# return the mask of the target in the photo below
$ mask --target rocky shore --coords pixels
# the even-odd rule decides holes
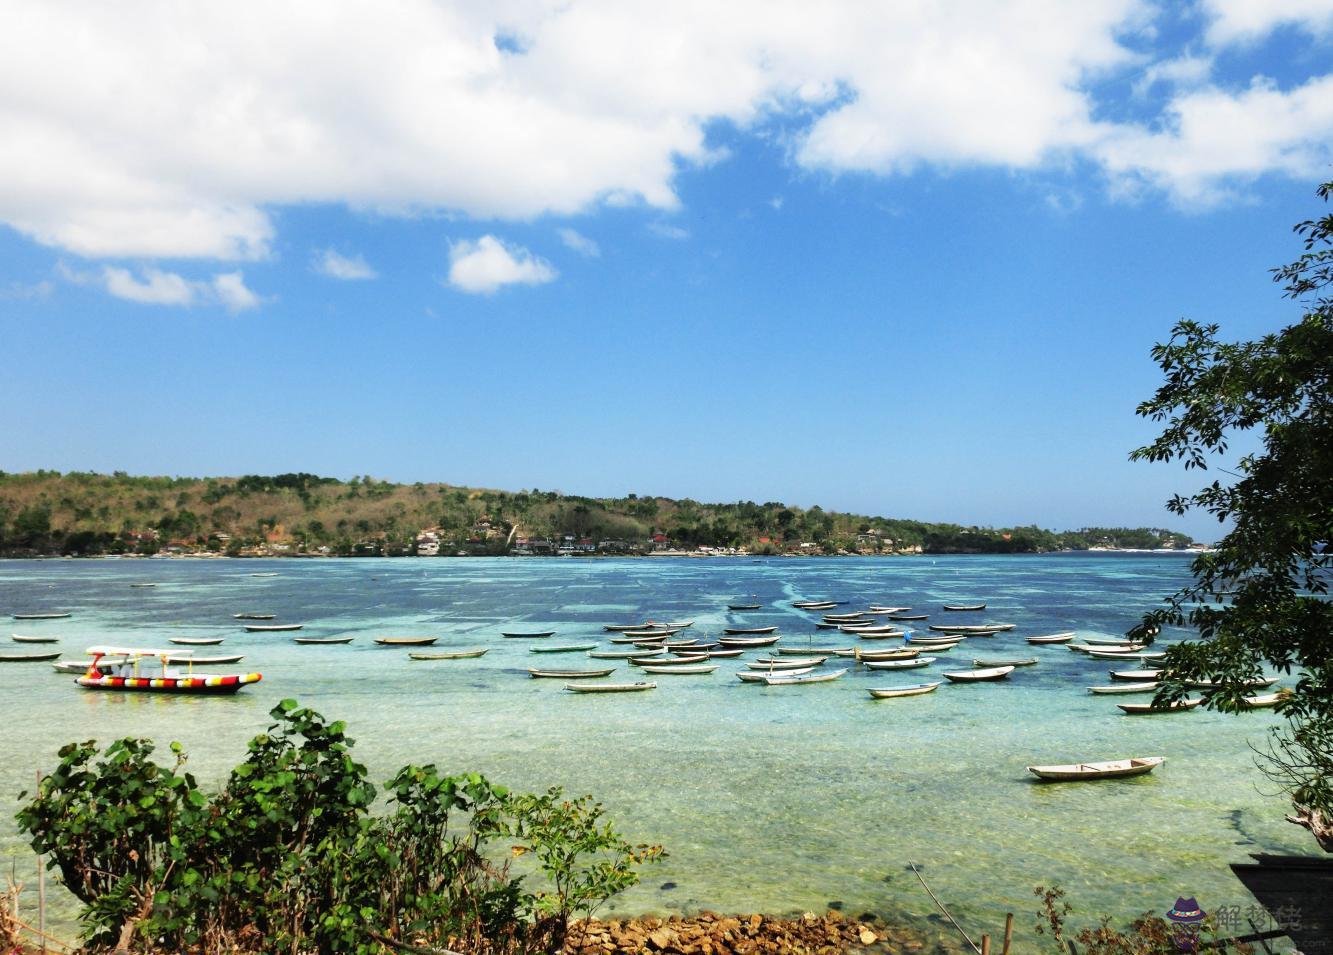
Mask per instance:
[[[933,945],[906,930],[886,925],[870,916],[854,920],[832,910],[823,916],[810,913],[795,917],[777,918],[758,914],[731,916],[711,912],[662,918],[648,916],[621,920],[587,920],[573,924],[564,951],[566,955],[639,955],[779,955],[836,955],[840,953],[923,953],[935,950]]]

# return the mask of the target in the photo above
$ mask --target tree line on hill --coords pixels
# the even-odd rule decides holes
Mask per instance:
[[[397,484],[362,475],[346,481],[303,473],[227,478],[154,477],[76,472],[0,473],[0,553],[11,556],[129,554],[206,550],[235,555],[253,552],[391,556],[416,553],[418,535],[429,528],[438,537],[441,554],[506,554],[522,539],[556,541],[572,538],[603,544],[602,551],[633,553],[650,546],[740,548],[756,553],[1030,553],[1104,546],[1123,548],[1187,547],[1189,536],[1159,528],[1091,528],[1056,533],[1039,527],[987,528],[867,516],[767,502],[703,503],[659,497],[592,498],[536,489],[513,492],[432,483]]]

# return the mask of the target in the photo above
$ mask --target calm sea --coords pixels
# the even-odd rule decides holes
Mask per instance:
[[[184,742],[195,774],[214,781],[243,756],[246,740],[269,725],[268,709],[287,696],[348,722],[360,758],[380,781],[403,763],[433,761],[452,771],[478,770],[511,787],[593,792],[632,840],[663,843],[671,854],[615,905],[620,912],[868,910],[934,928],[934,908],[907,865],[912,860],[973,936],[998,929],[1009,910],[1024,931],[1035,921],[1034,885],[1059,883],[1082,913],[1129,916],[1195,895],[1206,909],[1252,902],[1226,866],[1253,851],[1310,851],[1310,842],[1281,818],[1286,806],[1254,768],[1252,750],[1277,721],[1269,712],[1232,717],[1197,711],[1153,717],[1124,717],[1114,702],[1145,697],[1092,697],[1085,687],[1108,682],[1108,664],[1056,647],[1028,647],[1022,637],[1072,628],[1082,636],[1115,636],[1188,577],[1188,558],[1173,555],[1065,554],[1048,556],[873,559],[661,560],[416,559],[311,561],[156,560],[0,562],[0,612],[71,610],[67,621],[8,621],[17,633],[57,633],[68,655],[100,641],[157,647],[173,636],[225,636],[219,651],[246,654],[241,670],[262,670],[264,682],[230,699],[182,699],[85,692],[44,664],[0,665],[0,790],[8,807],[66,741],[134,735]],[[986,600],[984,614],[948,614],[951,620],[1015,622],[1014,632],[964,644],[927,669],[876,675],[857,667],[836,683],[774,688],[739,683],[734,659],[709,676],[663,676],[653,692],[595,697],[564,693],[561,681],[528,679],[529,665],[590,666],[584,655],[533,655],[530,642],[500,637],[502,627],[557,630],[553,643],[604,640],[603,623],[693,618],[695,634],[715,634],[725,625],[780,626],[784,645],[848,643],[789,605],[802,597],[909,606],[939,617],[943,601]],[[1165,754],[1168,763],[1149,777],[1101,784],[1035,785],[1025,764]],[[970,667],[973,656],[1040,656],[1004,683],[944,686],[929,696],[872,702],[865,688],[937,679],[941,669]],[[413,663],[402,650],[376,647],[372,637],[438,635],[437,648],[490,646],[487,656],[469,660]],[[348,646],[297,646],[288,634],[246,634],[231,614],[267,611],[315,636],[353,635]],[[0,846],[31,888],[33,864],[7,809],[0,815]],[[728,614],[728,602],[762,602],[761,611]],[[54,904],[58,921],[74,911],[63,895]],[[622,665],[612,680],[638,672]]]

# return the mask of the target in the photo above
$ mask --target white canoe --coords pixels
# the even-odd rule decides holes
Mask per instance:
[[[849,655],[861,661],[874,661],[878,662],[896,660],[907,660],[914,659],[920,655],[923,650],[916,648],[899,648],[892,650],[862,650]]]
[[[1071,642],[1074,638],[1075,632],[1069,631],[1054,634],[1034,636],[1026,638],[1026,642],[1030,644],[1063,644]]]
[[[529,668],[528,672],[532,678],[542,678],[587,679],[603,677],[612,673],[617,668],[611,667],[606,669],[589,670],[549,669]]]
[[[1238,682],[1238,685],[1248,689],[1256,689],[1265,688],[1272,685],[1278,681],[1278,677],[1265,677]],[[1205,688],[1224,685],[1224,681],[1199,680],[1201,681],[1191,681],[1187,685],[1194,688]]]
[[[566,683],[564,688],[568,691],[581,694],[604,693],[617,693],[636,692],[654,689],[658,685],[654,682],[636,682],[634,683],[608,684],[592,684]]]
[[[640,667],[655,666],[661,668],[667,668],[687,666],[704,663],[709,659],[706,654],[696,656],[668,657],[642,657],[630,658],[626,661],[631,665]]]
[[[223,638],[191,638],[180,637],[176,638],[169,638],[170,643],[179,645],[196,646],[208,646],[219,645],[223,643]]]
[[[764,637],[744,637],[724,636],[717,640],[723,647],[732,648],[744,648],[769,646],[778,642],[782,638],[777,635]]]
[[[1115,704],[1128,715],[1140,715],[1164,713],[1189,710],[1198,706],[1202,703],[1202,699],[1184,699],[1168,705],[1159,706],[1152,703],[1133,703]]]
[[[1016,669],[1012,666],[992,667],[994,668],[976,669],[969,671],[955,671],[942,673],[946,678],[954,682],[976,682],[1001,680],[1006,678]]]
[[[1159,686],[1156,682],[1134,682],[1103,686],[1088,687],[1088,691],[1093,694],[1105,695],[1118,694],[1131,694],[1149,692],[1155,692]]]
[[[719,668],[719,664],[693,664],[685,666],[670,666],[648,665],[641,666],[644,673],[668,675],[688,675],[709,674],[714,672]]]
[[[1278,704],[1285,694],[1283,691],[1273,693],[1246,697],[1244,701],[1246,709],[1257,709],[1274,707]]]
[[[761,683],[765,682],[769,674],[763,671],[742,670],[736,673],[737,678],[744,682]],[[795,677],[811,673],[815,670],[812,666],[799,669],[783,671],[779,671],[782,676],[787,677]]]
[[[882,699],[921,695],[932,692],[941,685],[941,682],[930,682],[900,687],[882,688],[869,688],[868,691],[871,697],[877,699]]]
[[[69,618],[72,612],[33,612],[31,613],[16,613],[12,614],[12,618],[16,620],[38,620],[61,619]]]
[[[303,628],[304,624],[246,624],[243,629],[248,632],[277,632],[298,631]]]
[[[863,665],[869,669],[880,670],[893,670],[919,668],[927,666],[934,662],[936,658],[931,656],[913,658],[881,661],[873,660],[862,660]]]
[[[827,682],[839,679],[846,674],[847,669],[824,673],[814,673],[796,676],[791,676],[790,674],[764,675],[764,683],[769,686],[777,686]]]
[[[489,648],[474,649],[454,651],[443,651],[424,653],[409,653],[409,659],[424,661],[429,660],[447,660],[476,658],[485,654]]]
[[[1165,757],[1154,756],[1107,761],[1060,765],[1028,766],[1028,771],[1047,781],[1078,781],[1129,777],[1142,775],[1150,772],[1165,761]]]
[[[622,659],[667,658],[665,649],[646,650],[641,648],[632,650],[597,650],[588,652],[588,657],[596,659]]]
[[[763,658],[747,661],[748,668],[754,670],[777,671],[797,669],[808,667],[814,667],[820,665],[826,661],[828,657],[820,656],[807,657],[783,659],[773,658]]]
[[[1035,665],[1039,662],[1036,658],[1012,658],[1010,659],[997,659],[993,660],[973,659],[973,666],[976,668],[988,668],[1019,667]]]
[[[811,645],[802,648],[794,646],[775,648],[775,652],[779,655],[792,656],[817,655],[851,655],[856,651],[850,647],[839,647],[815,646]]]
[[[60,637],[55,635],[48,636],[26,635],[15,634],[11,634],[11,641],[22,644],[48,644],[60,642]]]
[[[1142,662],[1164,659],[1165,651],[1142,652],[1130,650],[1103,651],[1094,649],[1087,652],[1089,656],[1096,659],[1111,660],[1136,660]]]
[[[1116,680],[1136,682],[1156,681],[1162,672],[1154,669],[1130,669],[1128,670],[1116,670],[1108,671],[1112,679]]]

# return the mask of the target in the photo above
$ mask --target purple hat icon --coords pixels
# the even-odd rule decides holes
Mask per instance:
[[[1171,921],[1178,924],[1190,924],[1202,922],[1206,915],[1194,897],[1187,898],[1179,897],[1170,911],[1166,912],[1166,917]]]

